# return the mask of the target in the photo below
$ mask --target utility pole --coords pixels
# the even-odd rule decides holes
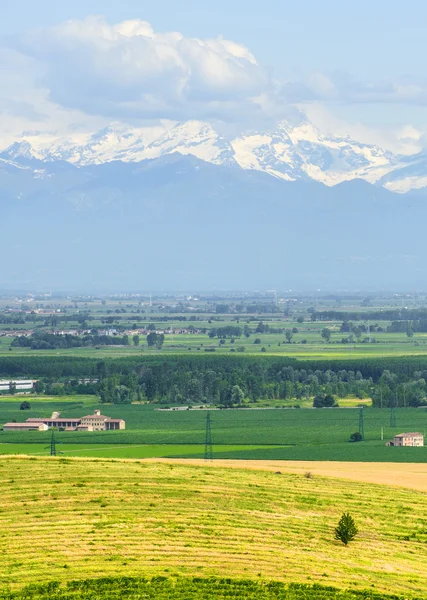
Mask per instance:
[[[213,460],[213,444],[212,439],[211,422],[210,411],[207,412],[206,425],[205,445],[204,460],[208,462]]]

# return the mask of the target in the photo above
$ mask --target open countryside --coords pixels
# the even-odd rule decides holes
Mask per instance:
[[[268,581],[313,583],[353,590],[368,589],[374,583],[376,592],[400,594],[405,597],[423,594],[426,576],[426,495],[414,490],[341,480],[336,478],[271,471],[223,468],[206,465],[168,464],[68,458],[16,458],[1,459],[0,466],[3,485],[1,522],[3,542],[9,550],[0,557],[0,582],[14,588],[30,583],[65,582],[80,578],[83,570],[87,578],[127,575],[163,576],[174,580],[178,577],[224,577]],[[333,529],[344,505],[356,518],[360,528],[360,536],[347,548],[333,539]],[[25,520],[26,527],[16,526]]]
[[[402,431],[418,431],[427,435],[427,410],[423,409],[399,408],[394,411],[395,425],[391,426],[389,409],[363,408],[364,443],[350,443],[350,435],[359,429],[360,407],[347,408],[311,409],[278,408],[210,410],[214,458],[260,459],[377,461],[394,462],[427,462],[427,448],[395,448],[386,446],[386,442]],[[80,456],[101,456],[130,458],[161,457],[204,457],[207,410],[156,410],[156,405],[100,405],[86,396],[84,403],[77,396],[60,401],[31,398],[31,410],[20,410],[20,399],[7,398],[4,402],[0,398],[0,416],[4,422],[34,417],[50,417],[53,411],[60,411],[63,418],[81,417],[82,412],[90,413],[98,409],[107,415],[126,420],[126,430],[106,431],[57,431],[56,440],[61,444],[57,449],[66,454]],[[50,431],[0,431],[0,454],[16,453],[49,454]]]

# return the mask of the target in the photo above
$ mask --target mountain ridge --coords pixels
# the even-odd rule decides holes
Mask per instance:
[[[194,120],[170,124],[164,124],[149,128],[137,128],[119,124],[113,124],[92,134],[82,136],[45,139],[37,135],[25,136],[0,152],[0,157],[6,160],[27,160],[36,159],[43,162],[66,161],[79,166],[86,166],[120,160],[124,162],[139,162],[177,152],[183,155],[192,155],[211,164],[264,172],[274,177],[288,181],[313,180],[332,186],[342,182],[360,178],[388,189],[402,193],[427,186],[427,153],[422,152],[409,156],[397,155],[378,146],[359,142],[349,137],[327,136],[308,121],[301,120],[295,124],[284,121],[279,122],[275,128],[264,131],[254,131],[232,137],[223,136],[209,123]]]

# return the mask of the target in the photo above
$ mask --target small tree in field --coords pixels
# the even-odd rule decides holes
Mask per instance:
[[[335,529],[335,539],[343,542],[343,544],[347,546],[349,542],[353,540],[358,533],[358,529],[355,524],[354,520],[349,513],[343,513],[339,521],[338,525]]]

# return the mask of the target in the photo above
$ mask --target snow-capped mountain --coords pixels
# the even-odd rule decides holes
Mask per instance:
[[[211,124],[198,121],[188,121],[180,123],[165,123],[149,128],[134,128],[121,124],[114,124],[91,135],[45,140],[35,135],[21,139],[0,153],[2,159],[23,162],[36,159],[40,161],[66,161],[79,166],[98,164],[119,160],[125,162],[138,162],[178,152],[184,155],[190,155],[216,165],[240,167],[246,170],[257,170],[288,181],[313,180],[331,186],[354,179],[363,179],[371,183],[382,185],[393,191],[405,192],[411,189],[427,186],[427,154],[423,153],[412,156],[399,156],[377,146],[364,144],[350,138],[325,136],[309,122],[301,121],[295,125],[282,121],[274,129],[262,132],[254,131],[231,139],[219,134]]]

